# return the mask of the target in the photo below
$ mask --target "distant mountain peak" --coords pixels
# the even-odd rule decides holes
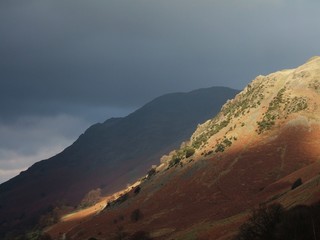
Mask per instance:
[[[71,206],[77,205],[90,190],[101,188],[104,194],[116,191],[146,173],[152,165],[158,163],[160,157],[167,152],[178,147],[180,143],[189,137],[199,123],[215,115],[226,100],[234,97],[238,90],[222,87],[213,87],[206,89],[201,89],[187,93],[173,93],[160,96],[124,118],[111,118],[102,123],[95,124],[88,128],[73,144],[57,155],[47,160],[40,161],[18,176],[0,185],[0,238],[9,233],[21,227],[25,228],[29,227],[49,208],[55,206],[57,202],[62,201]]]

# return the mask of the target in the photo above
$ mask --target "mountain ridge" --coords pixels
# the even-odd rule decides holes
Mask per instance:
[[[228,88],[214,87],[186,93],[170,94],[158,98],[126,117],[110,119],[102,123],[96,124],[87,129],[74,143],[63,151],[48,160],[40,161],[16,177],[0,185],[0,206],[1,204],[0,230],[2,234],[8,232],[10,228],[19,231],[20,226],[24,226],[28,222],[33,226],[37,221],[38,217],[54,207],[57,201],[73,206],[79,203],[86,193],[93,189],[100,188],[106,193],[115,191],[147,172],[151,165],[157,162],[160,156],[174,148],[191,133],[198,123],[209,117],[213,116],[227,99],[232,97],[239,91]]]
[[[199,126],[189,140],[185,141],[181,146],[164,157],[151,175],[140,182],[140,191],[137,196],[132,188],[126,195],[126,201],[110,203],[104,211],[92,218],[87,219],[84,223],[78,223],[69,231],[65,232],[70,239],[86,239],[90,237],[113,239],[117,233],[126,234],[127,239],[142,231],[152,239],[216,239],[223,240],[232,239],[239,227],[246,219],[251,208],[260,204],[282,203],[285,207],[313,203],[320,198],[320,190],[316,187],[320,180],[320,158],[320,121],[319,117],[320,95],[319,87],[320,73],[320,57],[316,57],[295,69],[285,70],[256,78],[240,93],[232,100],[223,105],[220,113]],[[138,222],[130,221],[130,215],[138,208],[142,216]],[[58,230],[54,227],[47,231],[54,237],[58,237]],[[294,182],[301,177],[302,185],[293,189]],[[118,216],[123,216],[124,220],[118,220]]]

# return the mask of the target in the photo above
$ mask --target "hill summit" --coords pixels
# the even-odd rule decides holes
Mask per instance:
[[[240,93],[232,100],[228,101],[222,108],[220,113],[214,118],[199,126],[191,138],[190,145],[199,150],[198,151],[206,154],[206,150],[214,150],[214,152],[222,152],[229,147],[239,138],[243,136],[259,137],[262,133],[271,134],[279,134],[281,129],[292,126],[297,125],[308,127],[319,122],[319,116],[320,70],[320,57],[313,57],[305,64],[295,69],[278,71],[267,76],[259,76],[255,79]]]
[[[320,180],[320,145],[320,57],[314,57],[299,68],[279,71],[266,76],[259,76],[232,100],[226,102],[216,116],[199,125],[188,141],[183,142],[180,147],[161,158],[161,163],[133,186],[128,188],[120,197],[107,203],[107,207],[95,216],[80,220],[70,228],[62,228],[63,222],[47,230],[56,239],[62,233],[71,239],[87,239],[91,237],[98,239],[116,239],[121,236],[125,239],[141,239],[134,237],[141,236],[145,239],[212,239],[224,240],[232,239],[241,224],[246,220],[250,209],[260,204],[280,203],[286,208],[302,204],[311,204],[320,199],[320,191],[318,187]]]

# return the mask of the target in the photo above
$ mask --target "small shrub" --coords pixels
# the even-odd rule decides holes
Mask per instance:
[[[258,134],[261,134],[262,133],[266,130],[270,130],[272,127],[273,126],[275,125],[275,121],[273,120],[267,119],[269,118],[265,118],[261,121],[258,121],[257,123],[258,127],[258,131],[257,129]]]
[[[195,151],[195,149],[191,147],[187,147],[189,148],[186,148],[185,153],[185,157],[188,158],[194,155]]]
[[[149,238],[149,233],[148,233],[144,231],[140,231],[136,232],[128,239],[133,240],[151,240],[150,236]]]
[[[220,152],[224,152],[225,148],[225,146],[221,143],[219,144],[217,144],[215,151],[216,153]]]
[[[134,190],[134,194],[138,195],[136,194],[140,193],[141,189],[140,185],[139,187],[138,185]]]
[[[213,150],[208,151],[206,154],[205,152],[205,156],[207,156],[213,153]]]
[[[148,172],[147,174],[147,178],[149,178],[156,174],[156,169],[155,168],[151,168]]]
[[[175,155],[169,163],[169,168],[170,168],[180,163],[181,160],[182,159],[176,156]]]
[[[223,141],[224,145],[228,147],[230,147],[232,145],[232,141],[228,140],[230,139],[225,138]]]
[[[126,193],[122,195],[118,198],[113,201],[108,202],[106,208],[104,209],[111,207],[122,203],[126,201],[129,197],[128,193]]]
[[[258,210],[254,210],[249,220],[240,227],[240,231],[238,235],[235,239],[236,240],[269,240],[274,239],[274,234],[276,226],[280,221],[282,214],[284,210],[280,204],[275,204],[268,206],[260,206]]]
[[[117,199],[116,202],[118,203],[122,203],[126,201],[129,197],[128,193],[126,193],[124,194]]]
[[[130,218],[132,222],[136,222],[140,220],[142,218],[142,214],[140,210],[141,209],[136,209],[131,213]]]
[[[299,178],[292,184],[291,189],[292,190],[300,186],[301,184],[302,186],[302,180],[303,179]]]

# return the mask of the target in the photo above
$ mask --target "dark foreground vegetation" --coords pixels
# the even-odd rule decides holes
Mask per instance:
[[[241,226],[238,234],[233,240],[315,240],[320,239],[320,202],[311,206],[299,205],[287,210],[283,208],[283,206],[279,204],[274,204],[267,206],[261,206],[257,209],[253,211],[248,221]]]

